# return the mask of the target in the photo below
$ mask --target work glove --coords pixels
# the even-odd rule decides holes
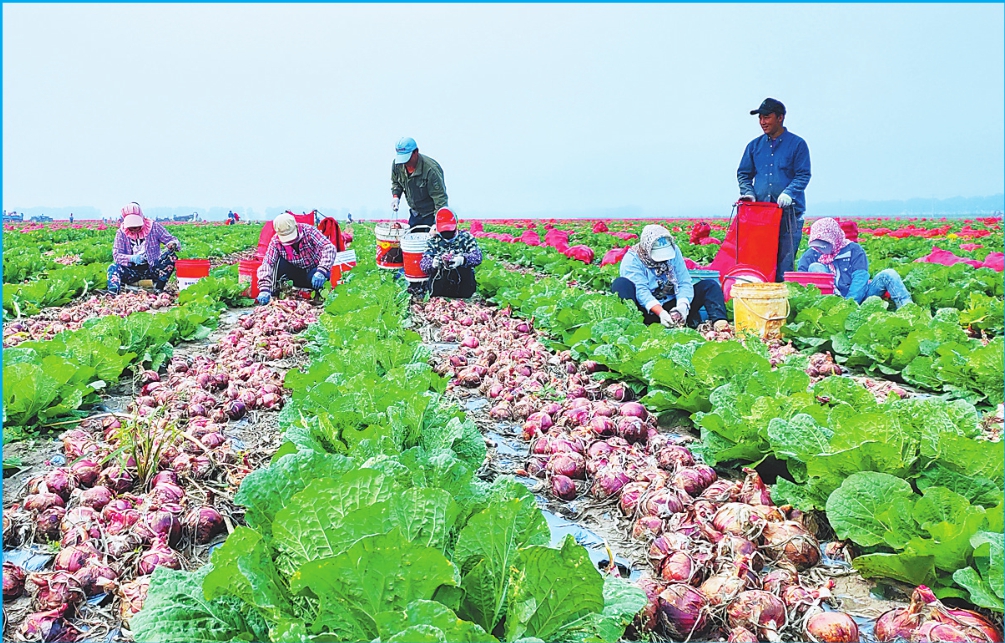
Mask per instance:
[[[752,194],[747,193],[749,194],[744,194],[739,197],[740,202],[741,201],[748,201],[752,202],[755,201],[755,196]]]
[[[146,262],[145,253],[137,253],[129,256],[129,263],[135,265],[139,265]]]
[[[713,329],[717,332],[724,332],[730,330],[729,323],[725,320],[719,320],[713,323]]]
[[[176,252],[180,250],[180,243],[177,241],[171,241],[166,244],[166,246],[169,250],[176,251]]]
[[[400,202],[400,197],[396,196],[392,196],[392,204],[391,206],[393,211],[396,212],[398,211]]]
[[[661,324],[668,329],[679,325],[681,322],[679,315],[675,316],[671,311],[664,310],[659,314]]]
[[[690,305],[689,301],[683,300],[679,300],[673,309],[674,312],[678,312],[682,319],[686,319],[689,313]]]
[[[787,194],[783,192],[780,195],[777,200],[778,205],[783,208],[789,208],[792,204],[792,198]]]
[[[271,294],[268,292],[262,292],[256,299],[257,303],[261,305],[266,305],[270,302],[271,298]]]
[[[450,267],[453,269],[456,269],[463,265],[465,261],[464,255],[457,255],[452,259]]]
[[[321,270],[318,270],[313,274],[311,282],[312,286],[315,290],[320,290],[324,285],[327,279],[325,275]]]
[[[442,266],[442,261],[440,257],[434,257],[432,261],[432,266],[434,269],[438,269]]]

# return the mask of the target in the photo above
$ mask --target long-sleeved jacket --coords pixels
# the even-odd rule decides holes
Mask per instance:
[[[793,199],[793,208],[796,216],[802,215],[806,209],[804,191],[811,177],[808,146],[803,139],[787,130],[773,140],[765,134],[753,140],[746,146],[737,171],[737,176],[740,194],[753,194],[757,202],[775,202],[783,191]]]
[[[619,268],[620,276],[628,279],[634,283],[636,288],[636,301],[647,310],[651,310],[652,306],[658,303],[663,304],[673,299],[687,301],[689,305],[694,297],[694,289],[690,274],[685,263],[684,258],[679,250],[671,263],[672,268],[677,281],[677,288],[675,293],[660,300],[655,297],[653,293],[668,279],[663,276],[663,283],[658,279],[656,271],[646,266],[639,258],[634,249],[630,249],[623,258]]]
[[[431,214],[448,205],[448,201],[442,169],[436,160],[419,153],[417,163],[414,173],[408,174],[405,164],[392,164],[391,180],[393,196],[399,197],[404,193],[410,207],[421,215],[425,216]]]
[[[420,269],[429,276],[433,270],[433,260],[437,257],[443,258],[447,254],[455,255],[462,254],[465,258],[464,266],[473,268],[482,262],[482,254],[475,238],[467,231],[458,231],[454,239],[448,240],[438,235],[432,235],[426,250],[420,261]]]
[[[280,258],[286,259],[290,264],[308,271],[320,270],[328,277],[335,260],[337,252],[335,245],[316,228],[307,224],[297,223],[299,238],[294,244],[288,246],[281,244],[277,235],[272,237],[266,250],[261,264],[257,272],[260,292],[272,292],[274,286],[273,281]]]
[[[867,256],[859,244],[850,242],[836,254],[832,264],[832,269],[835,274],[835,287],[842,296],[860,303],[864,300],[867,286],[869,281],[868,262]],[[798,264],[798,271],[808,271],[811,264],[817,262],[820,256],[819,252],[813,248],[809,248],[801,257]]]
[[[153,266],[159,261],[161,253],[160,246],[173,242],[178,243],[178,239],[169,233],[161,223],[154,221],[146,238],[144,247],[148,265]],[[133,242],[121,228],[117,231],[113,246],[113,261],[120,266],[129,266],[129,257],[134,254],[133,249]]]

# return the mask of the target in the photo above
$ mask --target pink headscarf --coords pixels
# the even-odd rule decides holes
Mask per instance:
[[[817,261],[825,265],[831,265],[836,255],[839,251],[850,243],[847,239],[844,231],[835,219],[831,218],[823,218],[814,222],[811,226],[809,237],[809,243],[820,239],[831,244],[833,249],[831,253],[827,254],[821,254]]]
[[[144,216],[138,203],[132,202],[122,208],[121,215],[123,222],[119,227],[128,238],[135,240],[146,238],[152,229],[152,221]],[[131,230],[125,227],[124,220],[127,215],[139,215],[143,220],[142,228],[137,232]]]

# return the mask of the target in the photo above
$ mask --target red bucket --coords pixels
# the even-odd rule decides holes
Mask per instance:
[[[784,282],[798,283],[805,286],[814,285],[825,295],[833,294],[835,289],[834,279],[834,275],[829,273],[803,272],[784,272]]]
[[[189,260],[178,259],[175,264],[175,272],[179,288],[179,290],[183,290],[197,282],[200,279],[208,276],[210,268],[210,261],[201,259]]]
[[[413,283],[426,281],[428,277],[421,269],[420,262],[427,248],[430,237],[429,226],[417,226],[402,237],[400,244],[403,260],[404,273],[406,280]],[[414,231],[421,227],[426,229],[420,232]]]
[[[241,260],[239,263],[239,283],[245,283],[249,284],[249,288],[245,292],[245,296],[251,298],[255,298],[259,295],[259,290],[257,274],[258,269],[261,265],[261,261],[251,260]]]

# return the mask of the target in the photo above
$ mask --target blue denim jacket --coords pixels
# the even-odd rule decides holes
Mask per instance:
[[[694,296],[694,290],[690,274],[684,261],[684,258],[678,247],[675,258],[670,261],[677,280],[677,293],[660,301],[652,294],[661,284],[655,271],[647,267],[638,257],[634,249],[630,249],[623,258],[619,268],[620,276],[628,279],[636,285],[636,301],[647,310],[657,303],[663,304],[673,299],[684,300],[690,304]],[[668,278],[663,277],[664,284]]]
[[[835,276],[835,287],[842,297],[853,299],[860,304],[864,300],[869,277],[867,256],[859,244],[850,242],[836,254],[832,265]],[[820,253],[813,248],[808,248],[801,257],[798,263],[798,270],[804,272],[809,270],[809,265],[818,261]]]
[[[806,211],[804,191],[811,177],[808,146],[803,139],[783,129],[782,134],[773,141],[765,134],[750,142],[743,153],[737,172],[737,178],[741,195],[753,193],[757,202],[775,202],[783,191],[793,199],[793,208],[796,216],[800,216]]]

